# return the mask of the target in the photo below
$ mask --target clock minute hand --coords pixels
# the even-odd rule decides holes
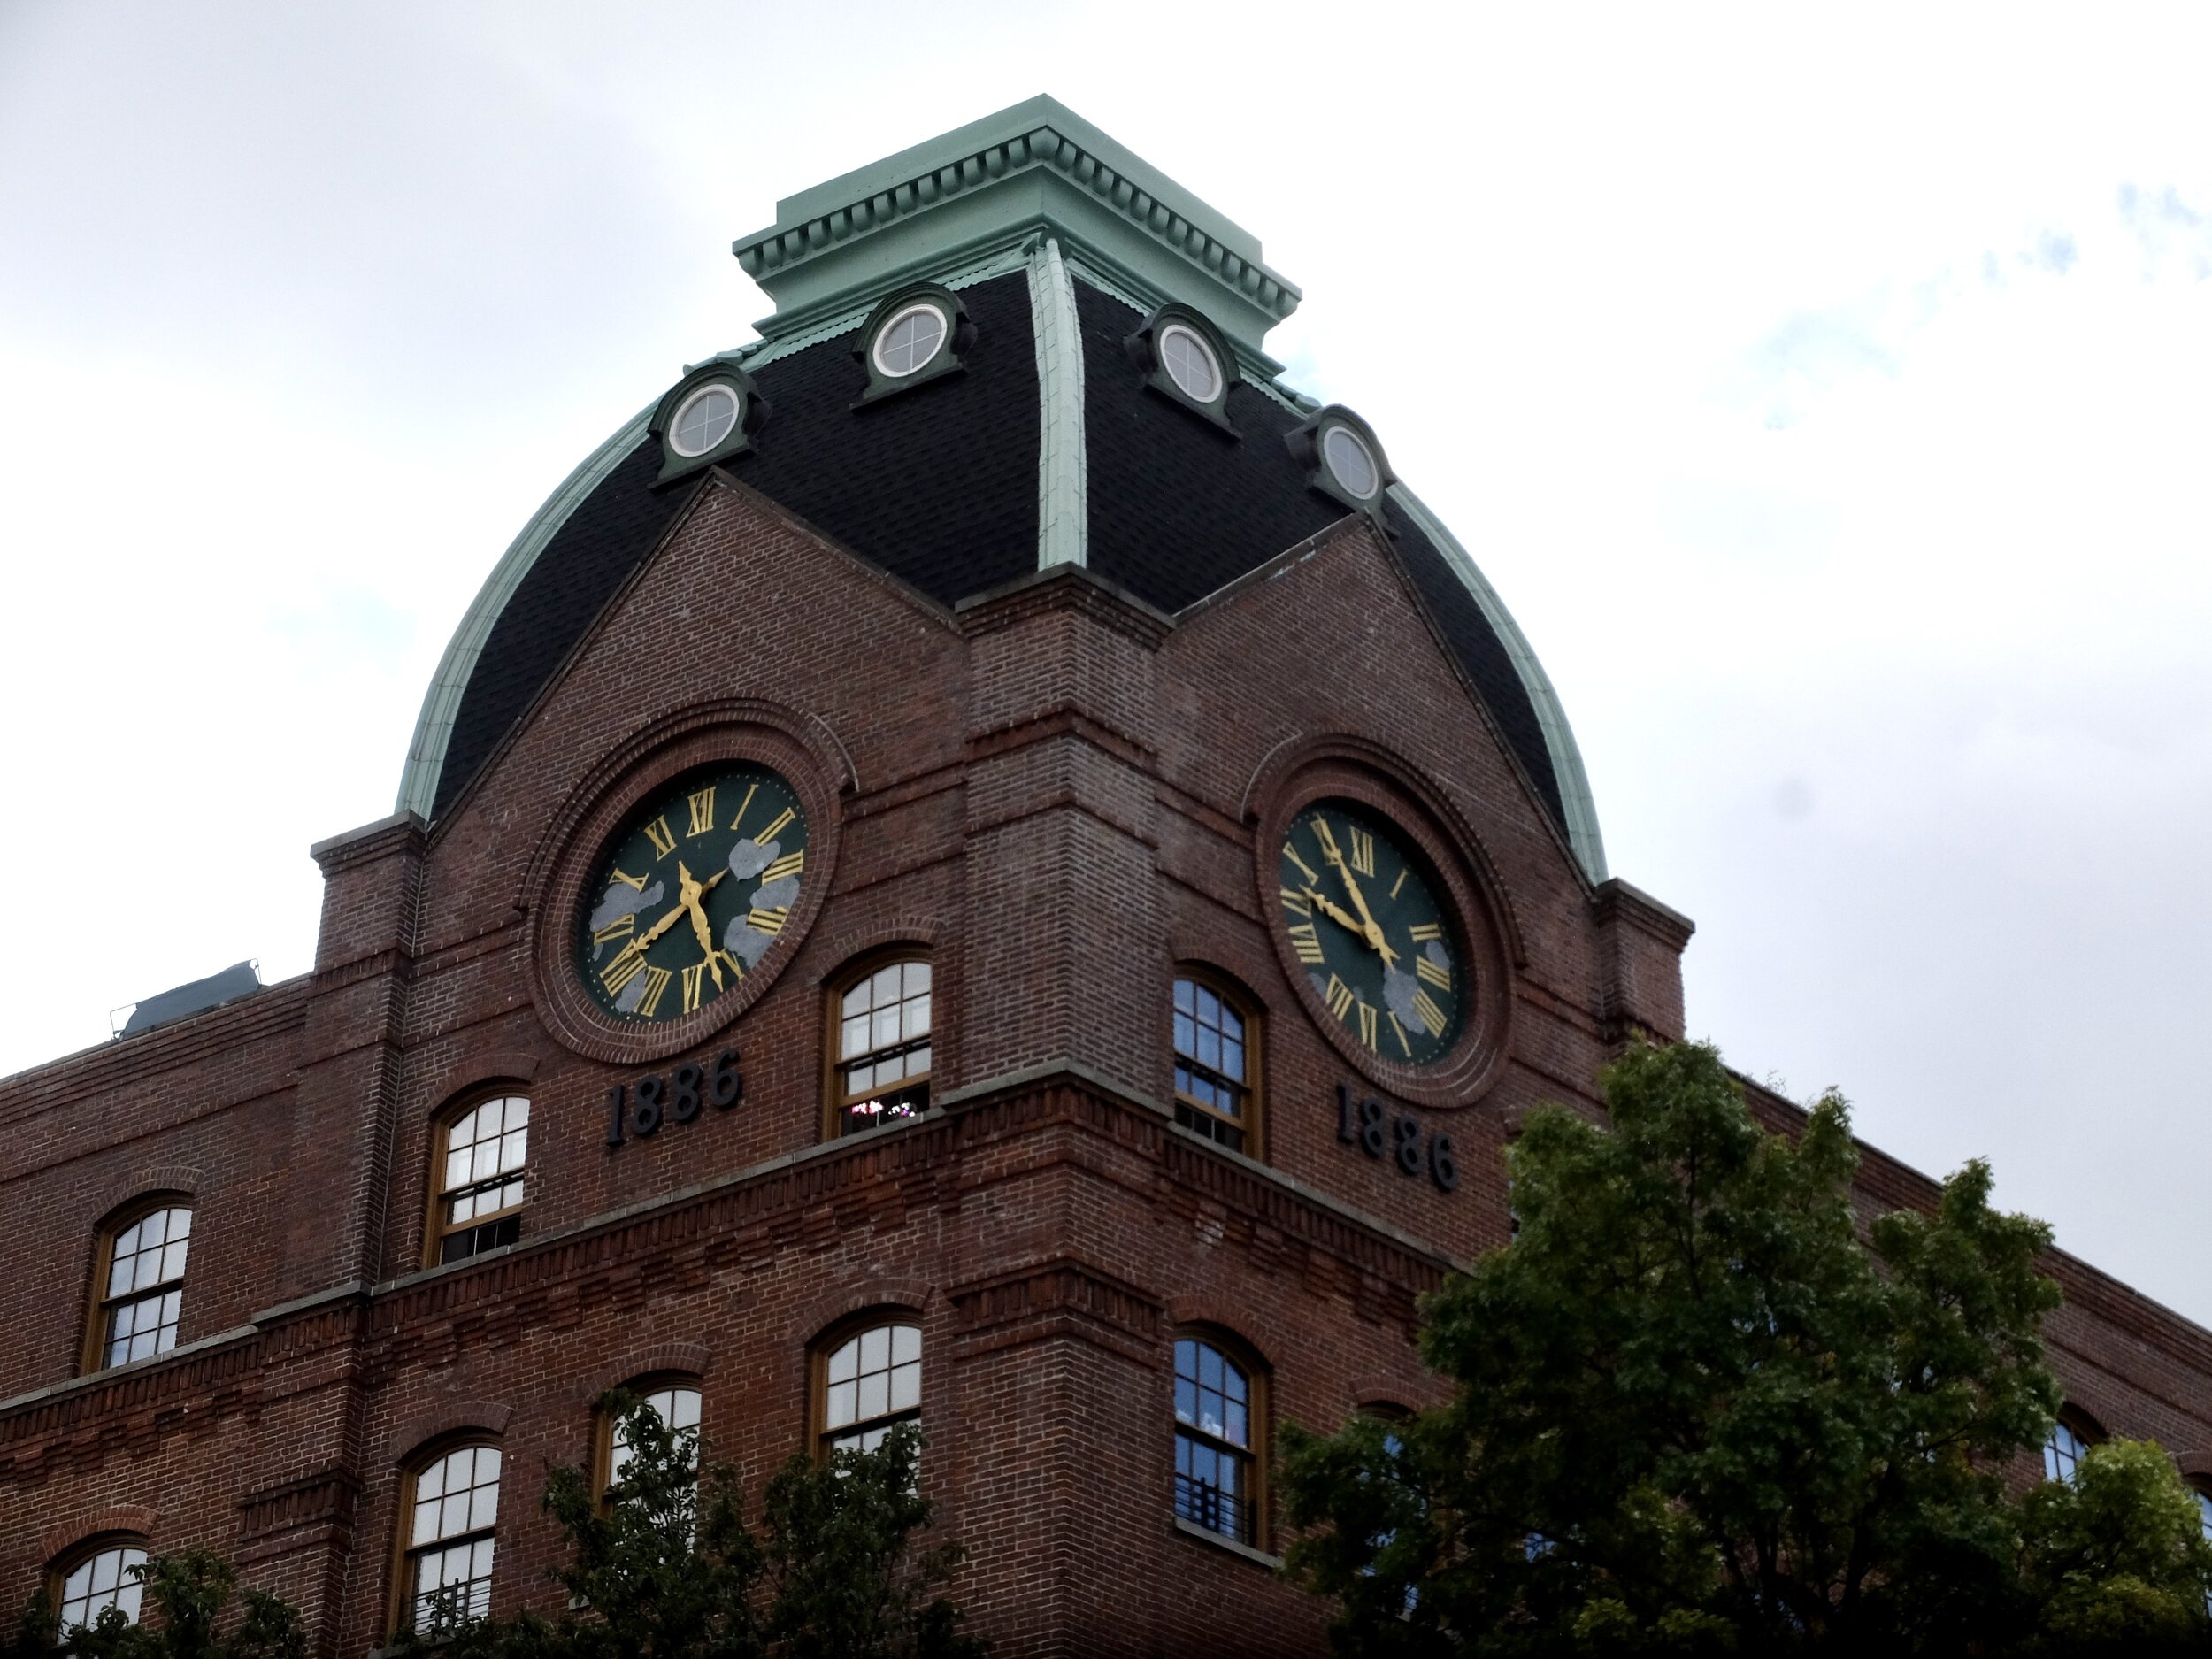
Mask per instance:
[[[1331,860],[1363,920],[1363,937],[1384,959],[1387,965],[1395,966],[1396,955],[1387,944],[1381,928],[1375,921],[1369,906],[1347,863],[1340,855],[1333,856]]]
[[[714,887],[727,872],[720,872],[703,884],[696,881],[680,860],[680,908],[687,912],[709,968],[718,990],[724,983],[709,921],[699,902],[701,896]]]

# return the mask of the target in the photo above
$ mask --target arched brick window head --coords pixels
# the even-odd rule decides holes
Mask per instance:
[[[918,1116],[929,1107],[932,1058],[933,991],[931,964],[918,956],[877,963],[839,982],[831,997],[826,1129],[831,1138]]]
[[[884,1324],[856,1333],[830,1349],[821,1362],[818,1414],[820,1450],[825,1456],[841,1449],[873,1451],[899,1423],[918,1421],[920,1414],[922,1342],[920,1328],[909,1324]]]
[[[430,1265],[460,1260],[519,1240],[525,1193],[530,1101],[512,1094],[485,1100],[453,1116],[440,1126],[437,1139]]]
[[[107,1608],[116,1608],[130,1624],[138,1624],[143,1588],[138,1571],[148,1561],[142,1541],[111,1537],[99,1540],[71,1558],[53,1574],[48,1593],[58,1615],[62,1635],[80,1627],[96,1625]]]
[[[1173,986],[1172,1027],[1175,1064],[1175,1115],[1179,1123],[1232,1150],[1259,1155],[1257,1021],[1245,1000],[1204,972],[1187,969],[1179,973]]]
[[[496,1446],[478,1443],[456,1447],[425,1463],[409,1479],[403,1511],[403,1568],[401,1624],[427,1637],[447,1630],[461,1619],[485,1617],[488,1613],[503,1455]]]
[[[1175,1402],[1174,1486],[1176,1516],[1188,1523],[1248,1545],[1257,1541],[1260,1498],[1255,1448],[1261,1443],[1259,1389],[1254,1371],[1210,1335],[1188,1333],[1175,1343]]]
[[[176,1346],[193,1219],[190,1207],[166,1201],[153,1209],[142,1210],[108,1233],[102,1242],[101,1265],[87,1370],[104,1369],[169,1351]]]

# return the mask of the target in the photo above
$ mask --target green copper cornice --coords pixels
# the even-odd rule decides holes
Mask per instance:
[[[778,303],[776,314],[757,325],[766,338],[809,327],[830,312],[863,308],[899,283],[928,277],[1044,230],[1061,242],[1065,255],[1097,267],[1152,306],[1173,298],[1200,309],[1240,349],[1259,357],[1265,333],[1296,309],[1301,292],[1263,262],[1257,239],[1049,97],[1040,96],[779,202],[777,223],[733,243],[741,265]]]

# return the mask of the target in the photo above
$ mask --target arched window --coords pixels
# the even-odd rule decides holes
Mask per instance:
[[[1233,1150],[1259,1156],[1260,1130],[1256,1084],[1259,1071],[1258,1022],[1246,1000],[1220,979],[1196,968],[1180,970],[1173,987],[1172,1022],[1175,1064],[1175,1114],[1178,1122]]]
[[[483,1617],[488,1612],[503,1461],[501,1448],[487,1442],[451,1447],[419,1466],[406,1479],[403,1507],[402,1625],[428,1635],[446,1629],[461,1618]]]
[[[2047,1479],[2071,1481],[2089,1448],[2103,1440],[2102,1432],[2083,1415],[2070,1409],[2062,1414],[2042,1448]]]
[[[1263,1413],[1256,1368],[1232,1351],[1229,1344],[1213,1333],[1191,1332],[1179,1335],[1175,1344],[1175,1510],[1179,1519],[1247,1544],[1256,1544],[1260,1533],[1259,1464],[1254,1450],[1263,1443]]]
[[[919,1115],[928,1107],[932,1056],[932,973],[930,962],[916,956],[868,964],[836,984],[830,997],[831,1056],[827,1085],[827,1133],[830,1138]]]
[[[434,1158],[434,1210],[429,1233],[428,1265],[457,1261],[519,1240],[525,1190],[530,1102],[521,1095],[500,1095],[472,1105],[439,1124]]]
[[[702,1410],[702,1393],[695,1379],[662,1377],[630,1385],[625,1389],[653,1411],[671,1431],[688,1438],[695,1458]],[[602,1490],[611,1488],[620,1479],[631,1455],[626,1422],[603,1411],[601,1441],[603,1450]]]
[[[143,1586],[135,1569],[142,1568],[149,1558],[142,1540],[111,1536],[93,1541],[57,1566],[49,1591],[64,1635],[78,1627],[96,1624],[106,1609],[115,1607],[131,1624],[138,1623]]]
[[[824,1456],[841,1449],[873,1450],[898,1423],[919,1420],[921,1393],[921,1330],[912,1324],[884,1323],[854,1333],[827,1349],[821,1356],[818,1373],[818,1445]]]
[[[96,1302],[90,1325],[87,1370],[98,1370],[169,1351],[176,1346],[193,1216],[189,1206],[170,1198],[135,1210],[104,1234]]]

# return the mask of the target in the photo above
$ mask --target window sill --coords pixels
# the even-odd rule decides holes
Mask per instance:
[[[1197,1525],[1180,1516],[1174,1517],[1175,1531],[1273,1571],[1282,1569],[1282,1558]]]

